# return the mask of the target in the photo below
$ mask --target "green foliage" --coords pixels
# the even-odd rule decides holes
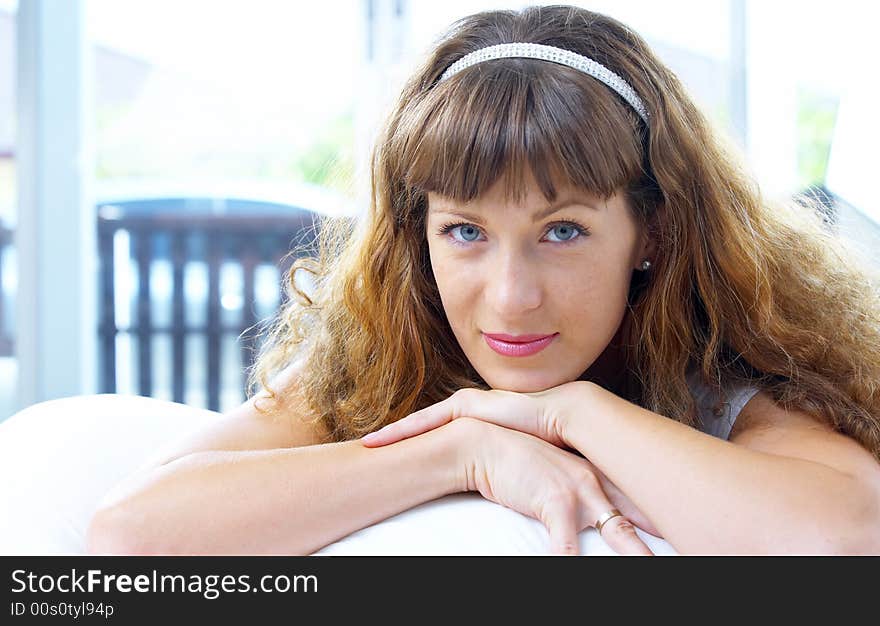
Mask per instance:
[[[289,119],[266,122],[269,126],[255,127],[256,132],[248,133],[246,128],[238,130],[238,135],[225,128],[214,137],[205,135],[203,128],[187,134],[188,129],[180,120],[144,119],[127,119],[131,104],[100,107],[96,114],[96,176],[98,180],[150,178],[187,179],[241,179],[307,182],[351,194],[355,167],[354,143],[355,137],[353,112],[347,112],[322,125],[290,123]]]
[[[354,146],[354,115],[350,112],[335,119],[317,133],[316,137],[304,152],[294,159],[295,172],[300,180],[330,188],[346,193],[350,192],[355,169]]]
[[[802,86],[798,91],[798,108],[797,127],[798,145],[797,149],[798,159],[798,184],[802,189],[812,185],[824,185],[830,149],[839,102],[837,97]]]

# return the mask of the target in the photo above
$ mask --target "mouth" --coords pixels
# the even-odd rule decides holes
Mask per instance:
[[[551,344],[559,333],[547,335],[534,334],[526,335],[511,335],[500,333],[483,333],[484,339],[490,348],[496,352],[504,356],[520,357],[529,356],[538,353]]]

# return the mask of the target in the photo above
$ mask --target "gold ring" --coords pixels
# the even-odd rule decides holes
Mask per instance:
[[[617,509],[611,509],[603,514],[600,518],[596,521],[595,526],[598,532],[601,534],[601,530],[605,523],[614,517],[622,516],[621,512]]]

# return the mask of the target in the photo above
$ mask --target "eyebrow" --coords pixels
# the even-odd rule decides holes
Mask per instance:
[[[556,202],[548,207],[537,211],[532,216],[532,223],[536,222],[565,208],[575,205],[586,207],[594,211],[600,210],[596,206],[586,203],[579,199],[566,198]],[[430,213],[454,215],[460,217],[476,222],[480,222],[483,218],[479,214],[452,210],[438,210],[430,211]]]

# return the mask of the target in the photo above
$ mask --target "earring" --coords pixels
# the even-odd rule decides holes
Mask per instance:
[[[641,266],[641,270],[646,271],[650,268],[651,264],[651,262],[647,260],[644,260]]]

